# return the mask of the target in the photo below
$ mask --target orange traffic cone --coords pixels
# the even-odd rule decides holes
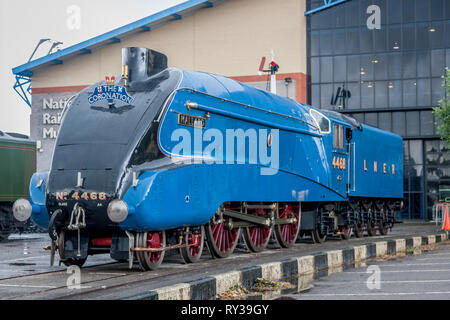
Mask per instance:
[[[450,232],[450,225],[449,208],[450,204],[446,204],[445,207],[446,207],[444,219],[443,223],[442,230],[447,232],[447,234],[449,230]]]

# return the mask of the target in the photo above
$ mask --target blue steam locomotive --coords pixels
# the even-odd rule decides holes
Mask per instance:
[[[200,259],[205,241],[214,255],[221,258],[231,255],[241,238],[251,252],[264,251],[273,235],[281,247],[291,247],[299,236],[310,235],[315,242],[322,242],[330,235],[339,235],[344,239],[354,236],[386,234],[395,222],[395,213],[402,206],[403,190],[403,143],[401,137],[367,126],[339,113],[321,110],[253,88],[225,77],[211,74],[167,68],[167,59],[163,54],[144,48],[124,48],[123,53],[123,70],[121,79],[109,78],[80,92],[65,112],[55,148],[50,172],[35,173],[30,183],[29,200],[16,201],[13,214],[23,220],[31,216],[38,225],[48,227],[52,243],[52,260],[57,251],[65,265],[82,265],[89,255],[109,252],[114,260],[129,260],[131,268],[135,256],[144,270],[153,270],[162,263],[166,251],[178,249],[186,262],[191,263]]]

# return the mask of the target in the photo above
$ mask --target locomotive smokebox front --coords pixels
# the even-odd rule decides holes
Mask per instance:
[[[80,92],[65,112],[58,135],[47,185],[46,206],[50,214],[59,210],[62,214],[57,224],[63,227],[72,225],[71,218],[76,212],[75,208],[79,208],[85,214],[86,228],[105,231],[119,229],[118,224],[124,221],[132,207],[128,208],[121,199],[137,173],[132,170],[132,166],[141,165],[142,161],[129,160],[134,157],[143,155],[137,151],[140,142],[147,133],[167,97],[174,89],[179,80],[179,74],[167,72],[167,57],[163,54],[146,48],[131,47],[122,49],[123,83],[116,81],[116,77],[105,77],[105,81],[98,82]]]
[[[138,81],[143,81],[147,79],[151,76],[160,72],[167,68],[168,64],[167,56],[161,53],[146,48],[132,47],[122,48],[122,64],[123,68],[122,73],[122,77],[126,86],[130,83]]]

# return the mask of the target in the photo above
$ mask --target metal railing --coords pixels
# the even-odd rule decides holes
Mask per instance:
[[[446,211],[447,207],[450,213],[450,203],[436,203],[433,207],[433,218],[432,222],[435,222],[437,226],[440,222],[442,224],[444,219],[444,215]]]

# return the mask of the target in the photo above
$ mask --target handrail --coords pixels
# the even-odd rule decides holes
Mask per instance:
[[[196,103],[187,102],[186,105],[189,109],[195,109],[232,118],[265,126],[270,127],[275,129],[279,129],[287,131],[309,135],[316,137],[323,137],[322,135],[303,129],[298,128],[294,127],[277,124],[267,121],[259,119],[252,118],[244,115],[222,110],[216,108],[203,105]]]
[[[320,132],[320,130],[317,126],[299,118],[283,114],[254,106],[245,104],[224,98],[219,97],[203,92],[194,89],[188,88],[180,88],[175,91],[182,91],[184,90],[193,92],[191,93],[196,93],[208,96],[217,99],[221,100],[223,102],[227,102],[238,105],[248,108],[256,110],[275,115],[290,119],[296,120],[305,124],[315,129]]]

